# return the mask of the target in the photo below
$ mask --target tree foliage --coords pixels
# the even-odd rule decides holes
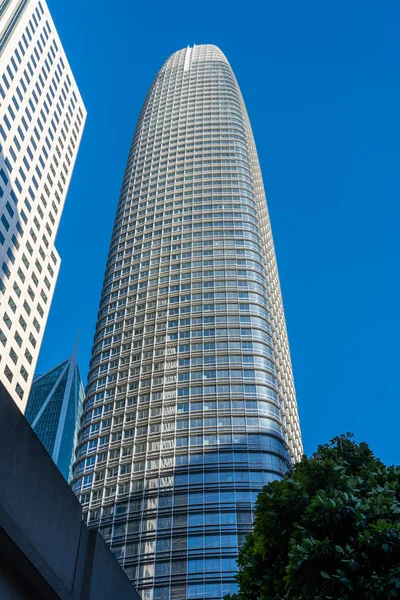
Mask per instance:
[[[238,558],[239,571],[237,576],[239,594],[226,598],[233,600],[316,600],[391,599],[400,597],[400,467],[388,467],[375,458],[367,443],[355,444],[350,433],[333,439],[329,444],[321,446],[311,458],[304,457],[281,481],[275,481],[264,487],[257,500],[253,531],[247,538]]]

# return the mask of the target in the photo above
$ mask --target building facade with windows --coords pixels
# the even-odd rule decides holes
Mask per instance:
[[[292,462],[302,457],[302,444],[284,314],[268,210],[254,140],[243,99],[231,67],[222,52],[213,45],[202,45],[178,51],[167,60],[152,84],[139,117],[128,158],[111,241],[95,335],[72,484],[82,504],[88,525],[99,529],[145,600],[221,599],[235,588],[236,556],[251,526],[255,500],[263,485],[282,476]]]
[[[55,247],[55,239],[84,126],[86,111],[47,6],[44,0],[3,0],[0,4],[0,379],[21,410],[25,408],[60,265],[60,258]]]
[[[84,390],[77,362],[77,343],[69,359],[52,369],[46,374],[35,377],[29,393],[29,397],[25,412],[25,416],[66,480],[70,481],[72,474],[72,467],[74,460],[74,453],[84,398]]]

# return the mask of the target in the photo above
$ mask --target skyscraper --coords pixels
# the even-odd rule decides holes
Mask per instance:
[[[44,0],[3,0],[0,4],[0,299],[0,379],[21,409],[25,408],[60,266],[60,258],[55,247],[55,239],[85,122],[86,112],[76,84],[46,4]]]
[[[251,526],[255,498],[265,483],[281,477],[291,461],[301,457],[302,445],[288,343],[272,236],[259,164],[248,117],[236,79],[224,54],[215,46],[203,45],[175,52],[164,64],[150,89],[141,112],[131,146],[116,215],[101,298],[77,454],[73,486],[82,502],[89,526],[98,526],[145,600],[221,598],[234,589],[235,557]]]
[[[84,397],[84,392],[77,361],[77,343],[70,358],[46,373],[35,378],[31,388],[25,414],[28,421],[67,481],[71,479],[75,445],[82,409]]]

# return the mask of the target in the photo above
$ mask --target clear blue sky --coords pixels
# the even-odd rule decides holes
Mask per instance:
[[[184,1],[71,0],[67,3],[47,0],[88,111],[88,119],[56,244],[63,261],[38,366],[41,373],[71,354],[77,330],[81,330],[80,363],[82,374],[86,378],[110,237],[128,150],[140,108],[148,89],[159,68],[171,53],[190,44],[214,43],[224,51],[238,78],[253,126],[271,214],[287,320],[304,443],[307,454],[339,432],[354,431],[358,440],[368,441],[377,455],[389,463],[400,463],[399,425],[400,415],[399,351],[400,327],[399,236],[400,208],[400,80],[400,4],[394,0],[280,2],[269,0],[235,2],[224,0]]]

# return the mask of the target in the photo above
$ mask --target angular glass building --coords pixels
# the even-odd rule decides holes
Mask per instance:
[[[77,362],[77,345],[71,357],[47,373],[36,377],[31,388],[25,415],[33,429],[67,481],[71,479],[75,448],[84,398],[84,391]]]
[[[272,236],[262,179],[251,129],[241,93],[228,61],[216,46],[203,45],[175,52],[164,64],[150,89],[139,118],[128,159],[111,241],[100,306],[72,484],[85,509],[88,525],[98,527],[145,600],[219,599],[235,589],[234,579],[238,550],[250,529],[256,497],[265,483],[281,477],[292,461],[301,458],[302,446],[286,328]]]

